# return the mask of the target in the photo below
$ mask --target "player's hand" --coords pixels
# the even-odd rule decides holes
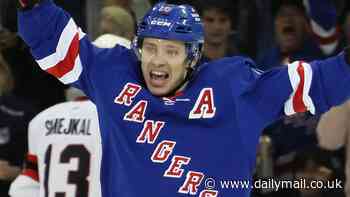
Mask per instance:
[[[23,9],[30,9],[37,5],[40,1],[41,0],[18,0],[20,8]]]

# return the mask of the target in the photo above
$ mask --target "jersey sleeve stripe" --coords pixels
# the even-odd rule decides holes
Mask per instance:
[[[304,87],[302,98],[303,96],[303,101],[307,109],[306,110],[313,114],[315,114],[315,106],[312,99],[309,94],[310,92],[312,81],[313,76],[313,72],[310,64],[303,62],[302,61],[302,66],[304,69],[305,76],[304,83]]]
[[[39,182],[39,176],[37,171],[30,169],[24,169],[22,173],[22,175],[26,176],[33,179],[34,180],[38,182]]]
[[[304,112],[306,111],[306,107],[303,101],[304,89],[305,78],[305,74],[304,69],[302,65],[302,61],[301,63],[300,61],[297,70],[297,71],[299,78],[299,82],[295,91],[295,93],[293,97],[293,105],[294,111],[299,112]]]
[[[37,156],[29,154],[28,154],[26,158],[25,165],[25,167],[22,173],[24,175],[31,178],[36,181],[39,181],[38,166],[37,161],[38,163]]]
[[[80,61],[79,55],[78,55],[75,61],[75,65],[72,70],[60,78],[59,79],[62,83],[67,84],[72,83],[78,80],[80,75],[81,75],[83,67],[82,66],[81,59]]]
[[[28,153],[26,160],[33,163],[37,163],[37,156],[29,154]]]
[[[78,32],[78,28],[73,19],[70,19],[64,28],[60,36],[57,44],[56,51],[52,54],[37,61],[42,69],[45,70],[58,64],[60,61],[64,59],[68,52],[70,46],[73,40]]]
[[[25,169],[30,169],[36,171],[38,170],[38,164],[33,162],[28,162],[30,161],[26,162]]]
[[[290,97],[285,104],[285,115],[291,115],[295,113],[310,111],[313,115],[315,112],[315,107],[313,102],[309,94],[311,85],[312,77],[312,69],[310,65],[303,62],[299,61],[288,65],[288,72],[291,84],[293,91]]]
[[[74,82],[74,81],[78,80],[82,70],[82,66],[81,61],[79,55],[79,43],[81,38],[85,36],[85,35],[76,25],[72,19],[70,19],[63,31],[59,39],[58,46],[57,44],[56,52],[42,59],[37,61],[40,67],[44,70],[56,77],[60,80],[65,84]]]
[[[78,56],[79,48],[79,34],[77,33],[72,41],[67,54],[66,57],[57,64],[52,67],[48,68],[46,71],[55,76],[59,78],[63,76],[67,73],[72,70],[75,64],[75,61]]]

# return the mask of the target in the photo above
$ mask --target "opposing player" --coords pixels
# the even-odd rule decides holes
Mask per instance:
[[[25,168],[22,174],[18,176],[11,186],[9,193],[11,197],[46,197],[50,196],[63,197],[101,197],[100,179],[101,143],[96,108],[91,101],[86,100],[84,101],[74,101],[62,103],[49,108],[39,114],[30,122],[28,143],[29,145],[29,152],[27,156]]]
[[[83,90],[96,103],[99,114],[103,149],[102,170],[101,175],[102,193],[103,197],[129,197],[150,196],[154,197],[175,196],[198,196],[202,197],[223,196],[227,197],[248,196],[252,188],[244,184],[235,188],[222,186],[222,181],[249,181],[255,164],[256,148],[260,133],[266,125],[282,116],[284,111],[287,115],[297,112],[309,111],[314,114],[326,111],[331,106],[340,104],[348,98],[350,85],[350,68],[347,63],[350,59],[350,54],[348,50],[336,57],[311,63],[299,62],[261,74],[250,67],[255,65],[251,60],[240,57],[227,58],[200,65],[196,64],[201,55],[203,42],[203,27],[199,16],[192,7],[185,5],[175,5],[159,3],[148,12],[139,25],[136,39],[133,43],[133,51],[119,46],[112,49],[101,49],[95,48],[66,12],[56,6],[49,0],[38,2],[28,0],[20,2],[24,11],[19,12],[19,23],[20,35],[30,47],[41,68],[55,76],[64,83],[73,85]]]

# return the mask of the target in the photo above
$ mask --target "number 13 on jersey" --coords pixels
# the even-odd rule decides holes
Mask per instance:
[[[44,161],[44,176],[42,180],[43,182],[45,197],[89,197],[89,193],[90,181],[89,182],[90,169],[91,155],[88,149],[84,145],[80,144],[75,144],[67,145],[62,150],[62,145],[56,145],[50,144],[47,148],[45,152]]]

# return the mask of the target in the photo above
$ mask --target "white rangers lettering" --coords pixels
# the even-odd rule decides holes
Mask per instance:
[[[190,193],[192,195],[196,195],[196,194],[198,191],[198,187],[201,183],[204,177],[204,174],[200,172],[190,171],[189,171],[186,176],[186,179],[182,186],[179,188],[178,192],[181,193],[186,194]]]
[[[165,140],[158,144],[158,145],[152,155],[151,160],[155,163],[164,163],[169,157],[171,155],[176,144],[176,142],[175,141],[171,141]]]
[[[142,89],[141,86],[138,85],[133,83],[128,83],[124,86],[123,90],[120,93],[115,99],[114,101],[115,103],[124,105],[129,106],[132,104],[132,101],[140,91]]]
[[[157,138],[162,128],[164,127],[165,123],[165,122],[158,121],[155,123],[151,120],[147,120],[144,124],[143,128],[141,132],[137,138],[136,142],[139,143],[145,143],[147,138],[147,143],[149,144],[153,144]]]
[[[142,100],[138,102],[129,112],[125,114],[124,119],[124,120],[136,122],[141,123],[145,120],[145,113],[147,106],[148,101]]]
[[[172,159],[172,163],[170,164],[168,169],[165,171],[164,176],[167,177],[180,178],[182,175],[184,171],[184,170],[180,168],[184,165],[188,165],[191,159],[191,158],[188,157],[175,155]]]
[[[200,93],[200,94],[196,102],[194,107],[191,111],[189,117],[189,119],[212,118],[215,116],[216,109],[214,101],[214,97],[213,90],[212,88],[204,88]]]

